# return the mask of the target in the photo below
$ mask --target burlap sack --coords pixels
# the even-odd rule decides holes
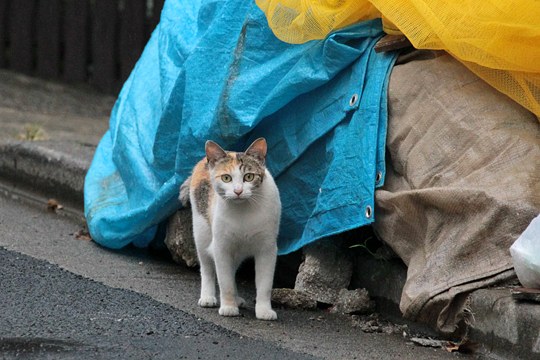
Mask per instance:
[[[428,322],[437,321],[436,325],[441,331],[452,332],[460,319],[469,291],[514,277],[509,247],[540,211],[540,124],[535,116],[489,86],[448,55],[443,55],[432,59],[409,62],[395,66],[390,81],[387,173],[385,186],[376,193],[377,208],[375,229],[408,266],[407,280],[402,295],[400,307],[406,318]]]

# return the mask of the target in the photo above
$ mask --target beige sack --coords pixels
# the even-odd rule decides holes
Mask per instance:
[[[404,261],[408,267],[407,279],[402,295],[400,307],[406,318],[427,322],[437,319],[437,327],[444,332],[453,332],[464,308],[468,292],[514,276],[509,248],[529,223],[540,211],[540,124],[535,116],[489,86],[448,55],[443,55],[433,59],[409,62],[395,67],[391,76],[389,88],[389,112],[387,173],[385,186],[376,192],[377,211],[375,229]]]

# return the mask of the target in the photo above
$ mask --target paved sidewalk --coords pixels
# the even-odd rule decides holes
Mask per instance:
[[[43,81],[0,70],[0,181],[12,192],[26,194],[29,189],[46,198],[58,198],[75,214],[80,216],[82,208],[84,176],[90,164],[95,147],[108,126],[108,116],[115,100],[112,96],[104,96],[84,87],[74,87]],[[474,318],[469,332],[471,340],[481,342],[487,351],[496,357],[529,359],[540,358],[540,304],[523,303],[512,300],[509,288],[477,290],[470,295],[470,308]],[[366,287],[370,294],[388,307],[396,310],[407,269],[399,262],[382,262],[368,257],[356,268],[355,285]]]
[[[84,176],[90,164],[95,148],[108,126],[108,118],[115,101],[114,97],[101,95],[87,87],[75,87],[40,80],[6,71],[0,71],[0,175],[4,180],[8,180],[17,188],[28,188],[39,191],[50,198],[60,198],[82,209]]]

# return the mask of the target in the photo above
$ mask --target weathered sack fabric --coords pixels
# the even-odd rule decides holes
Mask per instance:
[[[454,331],[470,291],[514,276],[509,248],[514,241],[540,211],[540,124],[535,116],[489,86],[447,54],[430,60],[414,61],[395,66],[389,84],[389,118],[387,144],[388,155],[386,185],[376,192],[376,218],[375,229],[403,260],[408,267],[407,279],[399,306],[406,317],[426,322],[437,321],[437,328],[446,332]]]

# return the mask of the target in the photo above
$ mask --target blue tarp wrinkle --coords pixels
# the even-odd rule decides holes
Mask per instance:
[[[368,21],[337,31],[323,40],[294,45],[281,42],[271,33],[263,13],[249,0],[223,1],[210,0],[188,1],[170,0],[165,3],[160,22],[120,94],[111,115],[110,128],[99,144],[85,181],[85,213],[93,240],[108,248],[120,248],[130,243],[142,247],[147,246],[155,234],[157,225],[179,208],[178,193],[180,184],[186,179],[195,163],[204,156],[204,142],[211,138],[229,150],[242,150],[255,138],[265,136],[269,145],[267,162],[280,190],[284,210],[279,241],[279,254],[291,252],[317,239],[371,223],[374,215],[366,216],[366,207],[374,207],[374,190],[378,171],[384,176],[384,153],[386,130],[386,90],[388,76],[395,54],[376,54],[373,45],[382,34],[380,20]]]

